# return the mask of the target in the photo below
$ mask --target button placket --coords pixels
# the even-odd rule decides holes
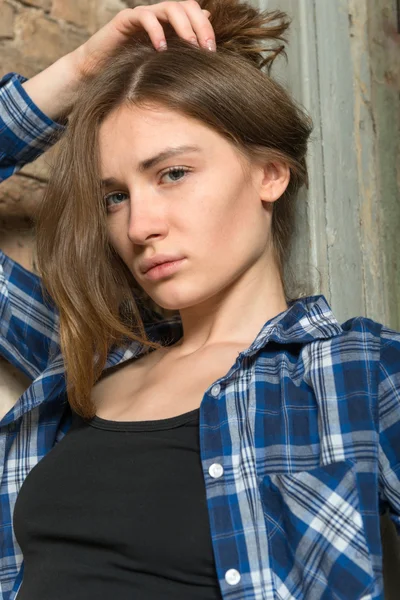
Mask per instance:
[[[238,584],[241,580],[241,576],[238,570],[232,568],[225,572],[225,580],[230,586],[234,586]],[[210,465],[208,472],[210,476],[214,479],[218,479],[223,475],[224,471],[223,466],[219,463],[214,463]],[[221,384],[215,384],[210,391],[211,395],[215,398],[220,394],[221,390]]]

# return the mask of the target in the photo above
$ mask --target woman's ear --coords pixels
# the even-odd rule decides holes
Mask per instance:
[[[274,202],[280,198],[285,191],[290,181],[290,170],[287,164],[277,161],[267,163],[263,167],[262,179],[260,186],[260,199],[267,202]]]

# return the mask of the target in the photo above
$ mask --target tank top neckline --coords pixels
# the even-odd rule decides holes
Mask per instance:
[[[162,419],[142,421],[117,421],[104,419],[96,414],[91,420],[87,422],[89,426],[99,429],[117,431],[151,431],[171,429],[178,427],[192,421],[198,420],[200,409],[198,408],[190,411],[173,417]]]

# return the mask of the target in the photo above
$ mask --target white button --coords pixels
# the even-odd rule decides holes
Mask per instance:
[[[235,569],[231,569],[226,572],[225,577],[226,582],[230,585],[236,585],[240,582],[241,577],[240,573]]]
[[[218,478],[221,477],[224,471],[223,467],[222,465],[218,463],[213,463],[209,468],[209,472],[210,476],[214,478]]]
[[[212,387],[211,392],[211,393],[215,398],[220,392],[221,388],[220,384],[216,384],[216,385]]]

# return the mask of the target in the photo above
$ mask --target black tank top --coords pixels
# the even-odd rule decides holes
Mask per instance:
[[[24,577],[16,600],[111,600],[222,600],[215,568],[199,444],[199,409],[175,417],[156,421],[116,422],[96,417],[88,423],[74,414],[72,425],[66,436],[33,468],[22,485],[14,510],[14,530],[24,556]]]

